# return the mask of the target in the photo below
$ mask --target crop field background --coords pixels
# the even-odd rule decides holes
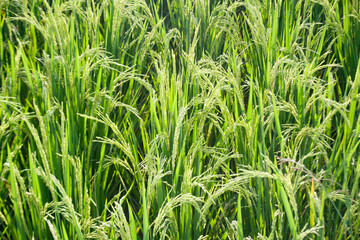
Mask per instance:
[[[209,239],[360,239],[360,91],[360,3],[356,0],[127,0],[0,0],[0,239]]]

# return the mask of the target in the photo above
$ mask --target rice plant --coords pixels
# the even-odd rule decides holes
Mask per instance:
[[[355,0],[301,0],[297,1],[271,0],[258,1],[254,0],[172,0],[1,0],[0,8],[0,239],[298,239],[360,239],[360,92],[360,3]]]

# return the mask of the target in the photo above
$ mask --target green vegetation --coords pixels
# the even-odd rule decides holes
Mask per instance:
[[[243,0],[172,0],[0,0],[0,239],[281,239],[360,239],[360,101],[360,3],[356,0]]]

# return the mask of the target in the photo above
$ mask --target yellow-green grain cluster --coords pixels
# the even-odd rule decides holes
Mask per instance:
[[[360,239],[360,3],[356,0],[135,0],[0,0],[0,239],[180,239]]]

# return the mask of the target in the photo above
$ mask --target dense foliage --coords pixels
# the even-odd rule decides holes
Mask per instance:
[[[311,239],[360,239],[360,182],[360,101],[360,3],[356,0],[243,0],[165,0],[0,0],[0,239]]]

